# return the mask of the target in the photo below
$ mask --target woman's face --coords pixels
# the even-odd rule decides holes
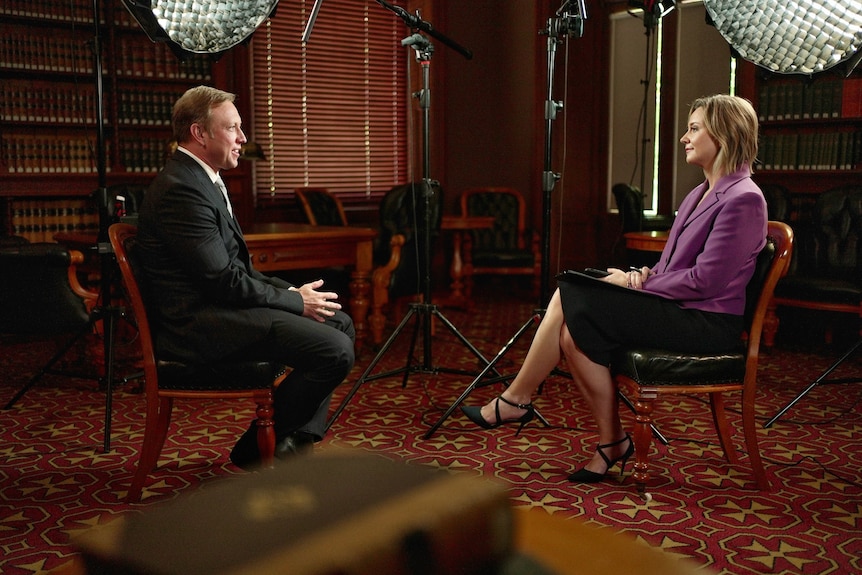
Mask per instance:
[[[715,141],[705,128],[703,120],[703,112],[701,108],[697,108],[691,114],[689,118],[688,129],[680,140],[684,145],[686,163],[699,166],[706,171],[710,171],[718,153],[719,147]]]

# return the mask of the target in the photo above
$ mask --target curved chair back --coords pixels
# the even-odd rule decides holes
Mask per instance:
[[[523,196],[516,189],[503,187],[479,187],[465,190],[461,197],[461,209],[463,215],[482,216],[491,216],[495,218],[494,226],[487,230],[475,230],[474,235],[473,249],[479,251],[512,250],[525,250],[526,206]]]
[[[89,322],[90,311],[99,295],[83,289],[76,275],[76,265],[83,263],[83,254],[56,243],[26,243],[21,245],[0,248],[0,267],[3,277],[0,286],[0,333],[31,335],[70,333],[82,328]]]
[[[639,189],[624,183],[618,183],[612,186],[612,190],[621,220],[622,233],[637,231],[641,231],[643,226],[643,195]]]
[[[378,238],[376,260],[381,263],[388,262],[393,236],[402,235],[405,241],[401,247],[401,257],[398,266],[392,271],[389,283],[389,294],[392,298],[419,293],[422,289],[420,275],[424,269],[425,259],[426,221],[429,228],[427,236],[430,242],[429,250],[433,255],[433,249],[440,232],[442,217],[442,199],[443,191],[439,184],[432,184],[427,193],[424,183],[416,182],[395,186],[388,191],[381,202],[380,209],[380,230]],[[427,199],[428,214],[426,219],[426,193]]]
[[[313,225],[338,226],[347,226],[348,222],[341,201],[325,188],[302,187],[295,189],[296,197],[308,222]]]

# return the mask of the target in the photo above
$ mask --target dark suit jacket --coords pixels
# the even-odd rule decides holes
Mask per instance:
[[[740,315],[744,313],[746,287],[753,274],[757,256],[765,244],[767,227],[766,203],[761,191],[751,179],[748,166],[743,166],[740,170],[720,179],[710,194],[698,205],[707,183],[699,185],[683,200],[658,263],[652,270],[657,273],[646,281],[644,289],[678,301],[682,306],[710,312]]]
[[[292,285],[277,278],[270,278],[254,270],[239,225],[229,213],[221,192],[198,163],[184,152],[177,151],[150,185],[139,213],[139,231],[136,247],[145,280],[146,295],[152,321],[156,330],[156,345],[160,355],[191,362],[219,359],[252,345],[268,333],[273,312],[277,309],[301,315],[304,305],[300,293],[286,290]]]

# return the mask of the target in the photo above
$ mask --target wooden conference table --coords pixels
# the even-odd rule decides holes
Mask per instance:
[[[365,227],[321,226],[295,222],[255,223],[245,230],[244,235],[254,267],[263,272],[311,269],[344,266],[352,268],[349,295],[350,312],[356,329],[356,348],[360,350],[368,335],[368,314],[370,306],[371,280],[373,265],[373,243],[378,231]],[[494,217],[467,217],[448,215],[442,218],[441,228],[453,234],[453,252],[450,270],[452,280],[450,297],[446,301],[446,305],[466,306],[468,302],[463,290],[463,279],[471,274],[471,265],[469,256],[470,240],[469,230],[492,227]],[[97,243],[96,234],[61,233],[54,236],[56,241],[86,251]]]
[[[642,231],[640,232],[629,232],[624,234],[626,249],[655,252],[661,252],[668,239],[668,231]]]
[[[356,349],[361,349],[367,333],[367,321],[371,288],[370,280],[373,266],[373,241],[377,234],[377,230],[361,227],[321,226],[301,223],[280,222],[252,224],[244,234],[254,267],[261,272],[346,266],[352,267],[349,298],[350,310],[356,332]]]
[[[372,228],[319,226],[301,223],[281,222],[252,224],[244,234],[254,267],[260,271],[274,271],[323,268],[335,266],[347,266],[352,268],[349,301],[356,331],[356,350],[361,348],[367,334],[367,323],[372,265],[373,241],[378,232]],[[69,233],[59,233],[54,236],[56,241],[87,252],[97,243],[97,236],[93,234]]]

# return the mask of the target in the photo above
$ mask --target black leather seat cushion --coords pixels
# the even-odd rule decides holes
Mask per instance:
[[[157,368],[159,376],[159,388],[175,390],[239,390],[262,389],[271,387],[275,378],[286,370],[283,365],[271,362],[259,361],[219,362],[206,365],[193,365],[173,360],[157,360]]]
[[[613,356],[611,364],[615,373],[627,376],[641,385],[654,386],[681,385],[695,385],[740,382],[744,379],[746,358],[744,349],[724,354],[706,355],[692,354],[645,348],[635,349],[621,349]]]

